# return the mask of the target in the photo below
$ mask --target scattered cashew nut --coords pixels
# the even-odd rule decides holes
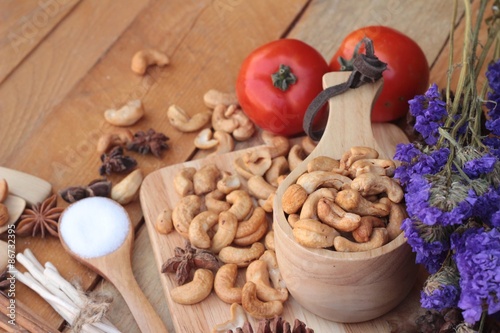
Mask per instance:
[[[218,220],[218,214],[212,211],[208,210],[207,211],[203,211],[196,215],[192,220],[189,225],[188,233],[189,237],[189,240],[193,246],[198,248],[205,249],[210,248],[211,240],[208,234],[208,230],[212,228],[216,224]]]
[[[235,285],[237,280],[238,272],[238,265],[232,263],[222,265],[216,273],[214,283],[214,290],[217,295],[223,302],[231,304],[232,303],[241,303],[242,291],[242,287],[236,287]]]
[[[211,270],[205,269],[197,269],[194,274],[193,280],[190,282],[180,286],[175,287],[171,290],[170,295],[173,301],[180,304],[186,305],[190,305],[195,304],[200,302],[209,296],[211,292],[213,286],[214,280],[214,275]]]
[[[159,67],[162,67],[169,64],[169,57],[165,54],[157,50],[153,49],[144,49],[136,52],[132,58],[131,63],[131,70],[135,73],[140,75],[144,75],[146,71],[148,66],[155,65]]]
[[[235,93],[228,93],[219,91],[214,89],[210,89],[204,94],[203,99],[205,104],[208,108],[213,109],[218,105],[229,106],[229,105],[238,104],[238,100]]]
[[[256,242],[249,247],[243,248],[239,248],[231,246],[228,246],[222,249],[219,253],[219,257],[222,262],[226,263],[233,263],[240,267],[246,267],[253,261],[257,259],[264,253],[265,249],[264,245],[260,242]]]
[[[189,226],[194,217],[200,213],[202,204],[202,200],[201,197],[193,194],[182,197],[178,203],[175,206],[172,212],[172,219],[174,227],[178,233],[182,235],[184,238],[189,239]]]
[[[112,132],[103,134],[98,140],[97,145],[97,149],[96,149],[99,154],[102,154],[108,151],[111,147],[118,146],[125,146],[134,139],[133,133],[129,129],[121,128],[117,128]]]
[[[249,281],[243,286],[242,293],[242,305],[245,310],[253,317],[258,319],[271,318],[282,314],[283,310],[283,303],[279,301],[274,301],[264,302],[258,299],[257,294],[257,287],[255,283]]]
[[[140,119],[145,115],[141,100],[132,100],[117,110],[115,109],[109,109],[104,112],[104,117],[106,121],[112,125],[117,126],[130,126],[136,123]]]
[[[143,177],[142,173],[140,169],[137,169],[133,171],[111,189],[111,198],[119,203],[123,205],[127,204],[133,200],[140,187],[142,183]]]
[[[236,303],[232,303],[230,309],[231,319],[223,323],[213,326],[211,333],[226,333],[231,330],[232,331],[236,331],[237,328],[242,328],[248,320],[244,308],[240,304]],[[241,304],[241,299],[240,302]]]
[[[250,193],[256,198],[266,200],[271,194],[276,193],[277,187],[270,184],[260,175],[254,175],[247,180],[247,186]]]
[[[297,144],[292,146],[288,154],[288,160],[289,168],[291,171],[295,169],[300,163],[302,163],[306,156],[306,155],[303,149],[300,145]]]
[[[240,178],[236,175],[234,175],[228,172],[222,172],[222,179],[220,179],[217,183],[217,189],[223,193],[225,194],[229,194],[231,192],[240,188],[241,184]]]
[[[232,243],[235,237],[238,226],[238,221],[235,215],[228,211],[220,212],[218,219],[218,228],[212,240],[212,244],[210,247],[210,251],[217,254],[224,248]]]
[[[197,148],[202,149],[210,149],[215,147],[219,143],[218,140],[214,139],[213,137],[213,133],[211,128],[206,128],[201,130],[195,138],[194,140],[194,144]]]
[[[251,211],[253,207],[253,202],[250,196],[247,191],[241,190],[236,190],[229,193],[226,197],[226,201],[233,205],[231,207],[229,210],[232,213],[237,217],[238,221],[241,221],[247,217]]]
[[[193,177],[197,170],[193,167],[185,167],[178,172],[174,177],[173,182],[174,188],[179,195],[183,197],[187,195],[190,195],[194,193]]]
[[[264,261],[259,259],[250,263],[246,270],[246,281],[254,282],[257,288],[257,296],[259,300],[264,301],[276,301],[285,302],[288,298],[288,291],[286,288],[282,288],[276,289],[271,286],[269,272],[268,273],[267,263]]]
[[[197,131],[204,127],[209,121],[212,116],[212,112],[208,111],[199,112],[192,116],[192,117],[188,115],[186,111],[174,104],[169,107],[167,111],[167,115],[170,123],[173,127],[182,132],[192,132]]]
[[[160,212],[155,221],[155,228],[159,234],[167,234],[173,231],[174,230],[172,218],[172,210],[171,210],[167,208]]]
[[[216,189],[217,187],[217,183],[221,176],[221,172],[218,167],[213,164],[207,164],[198,169],[193,176],[193,180],[194,192],[196,195],[200,195],[208,193]]]

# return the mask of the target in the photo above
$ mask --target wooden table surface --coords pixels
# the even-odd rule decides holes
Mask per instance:
[[[224,91],[233,91],[239,66],[248,53],[263,43],[283,37],[298,38],[316,47],[328,61],[345,35],[352,30],[366,25],[383,24],[400,30],[418,42],[432,67],[431,81],[445,86],[447,66],[447,41],[453,5],[451,0],[428,1],[402,0],[210,0],[130,0],[112,1],[90,0],[0,0],[0,165],[29,173],[49,181],[55,192],[69,185],[83,185],[98,177],[99,157],[95,149],[97,137],[112,127],[104,121],[103,111],[138,98],[142,100],[146,111],[146,117],[132,127],[132,131],[153,128],[168,135],[170,148],[161,158],[135,155],[145,175],[160,168],[191,159],[196,150],[193,144],[194,134],[182,134],[169,125],[166,114],[169,105],[177,104],[191,114],[205,110],[202,98],[204,92],[212,88]],[[43,264],[48,260],[56,265],[68,280],[78,278],[84,287],[108,290],[116,297],[109,314],[112,323],[125,332],[139,331],[125,303],[114,287],[73,260],[62,248],[57,238],[18,238],[16,242],[16,252],[29,247]],[[125,206],[137,230],[133,259],[134,273],[140,285],[170,331],[174,332],[142,216],[139,200]],[[157,48],[169,55],[172,64],[163,68],[151,68],[145,76],[138,76],[130,71],[130,59],[135,52],[145,48]],[[66,330],[63,320],[40,298],[19,282],[16,287],[16,297],[51,325],[60,330]],[[458,42],[463,34],[463,26],[458,24],[456,36]]]

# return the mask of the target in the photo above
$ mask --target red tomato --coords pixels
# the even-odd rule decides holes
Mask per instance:
[[[366,36],[372,40],[376,56],[382,61],[388,64],[388,68],[383,73],[384,87],[373,108],[371,118],[372,122],[386,122],[398,119],[406,114],[408,110],[408,101],[416,95],[422,94],[428,89],[429,81],[429,67],[425,55],[417,43],[405,35],[391,28],[380,26],[369,26],[354,31],[348,35],[330,61],[330,67],[332,71],[341,71],[341,65],[339,61],[339,57],[350,60],[357,44]],[[358,52],[364,53],[364,44]]]
[[[280,39],[261,46],[252,52],[243,62],[237,78],[236,89],[238,100],[243,110],[254,123],[263,129],[279,135],[290,136],[303,132],[302,124],[305,111],[310,103],[322,90],[322,76],[329,71],[328,64],[321,54],[312,47],[302,41],[291,39]],[[284,84],[288,86],[283,90],[273,85],[272,75],[278,72],[281,65],[288,66],[291,72],[296,79],[295,83]]]

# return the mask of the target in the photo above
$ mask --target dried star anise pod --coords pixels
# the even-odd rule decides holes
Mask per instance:
[[[155,157],[160,157],[162,150],[169,148],[166,142],[170,139],[162,133],[158,132],[151,128],[146,132],[142,131],[138,131],[134,136],[133,140],[127,145],[127,149],[138,152],[142,154],[147,154],[151,152]]]
[[[123,155],[123,148],[120,146],[115,146],[108,154],[104,153],[100,157],[102,164],[99,169],[99,174],[102,176],[106,174],[108,175],[114,172],[119,173],[131,171],[133,169],[137,166],[136,160],[132,157]]]
[[[75,202],[84,198],[96,196],[103,197],[109,197],[111,192],[111,182],[101,179],[91,181],[87,186],[74,186],[68,187],[59,191],[59,194],[66,202],[71,203]]]
[[[0,292],[4,293],[5,295],[5,290],[8,290],[10,286],[11,282],[8,278],[12,275],[8,272],[9,266],[7,266],[4,270],[0,272]]]
[[[314,333],[314,330],[306,327],[306,324],[298,319],[295,319],[293,327],[285,320],[281,316],[277,316],[272,319],[264,319],[259,321],[255,333]],[[227,333],[254,333],[254,331],[250,324],[247,321],[242,328],[238,328],[234,331],[232,330],[228,330]]]
[[[43,239],[47,233],[54,237],[58,237],[58,220],[64,208],[62,207],[57,207],[57,195],[54,194],[42,202],[24,210],[23,214],[21,215],[21,219],[16,228],[16,234],[22,237],[31,236],[36,236],[39,232]]]
[[[191,274],[194,269],[201,268],[209,269],[213,271],[217,271],[221,267],[221,263],[218,259],[212,252],[205,250],[197,249],[191,246],[191,245],[188,241],[184,249],[177,247],[174,250],[174,257],[168,259],[162,266],[162,273],[175,273],[175,279],[178,284],[182,285],[192,278]]]

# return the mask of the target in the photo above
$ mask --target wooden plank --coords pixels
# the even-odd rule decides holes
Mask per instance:
[[[3,23],[0,26],[0,58],[2,61],[0,64],[0,84],[4,81],[7,76],[15,69],[32,50],[36,48],[57,25],[79,2],[79,0],[40,0],[42,1],[31,0],[21,1],[11,0],[0,1],[0,19]]]

